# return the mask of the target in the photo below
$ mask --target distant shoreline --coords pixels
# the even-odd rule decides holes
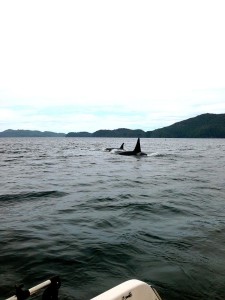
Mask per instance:
[[[61,133],[57,133],[49,131],[27,130],[14,130],[10,129],[0,132],[0,138],[9,137],[54,137],[89,137],[96,138],[94,137],[115,138],[182,138],[225,138],[225,114],[213,114],[207,113],[179,122],[175,123],[169,126],[151,131],[144,131],[140,129],[132,130],[133,129],[122,128],[111,130],[99,130],[92,133],[86,132],[77,132]]]

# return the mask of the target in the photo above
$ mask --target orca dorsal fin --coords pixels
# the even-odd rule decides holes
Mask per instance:
[[[139,137],[136,144],[136,145],[134,149],[134,153],[140,153],[141,152],[140,139]]]
[[[125,149],[124,148],[124,143],[122,143],[122,145],[120,147],[121,150]]]

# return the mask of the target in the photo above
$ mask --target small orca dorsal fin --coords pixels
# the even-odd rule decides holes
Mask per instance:
[[[134,153],[140,153],[141,152],[140,139],[139,137],[136,144],[136,145],[134,149]]]
[[[124,148],[124,143],[122,143],[122,145],[120,147],[121,150],[125,149]]]

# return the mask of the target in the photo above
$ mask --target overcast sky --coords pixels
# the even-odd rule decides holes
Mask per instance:
[[[224,39],[225,21],[225,1],[189,0],[150,0],[146,1],[118,0],[63,1],[37,0],[0,0],[0,131],[8,129],[27,129],[48,130],[57,132],[82,131],[94,132],[99,129],[114,129],[123,127],[133,129],[151,130],[170,125],[178,121],[204,113],[225,113],[225,43]]]

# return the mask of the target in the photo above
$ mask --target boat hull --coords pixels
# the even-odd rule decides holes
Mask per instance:
[[[91,299],[92,300],[162,300],[156,291],[156,290],[146,283],[135,279],[132,279],[121,284]]]

